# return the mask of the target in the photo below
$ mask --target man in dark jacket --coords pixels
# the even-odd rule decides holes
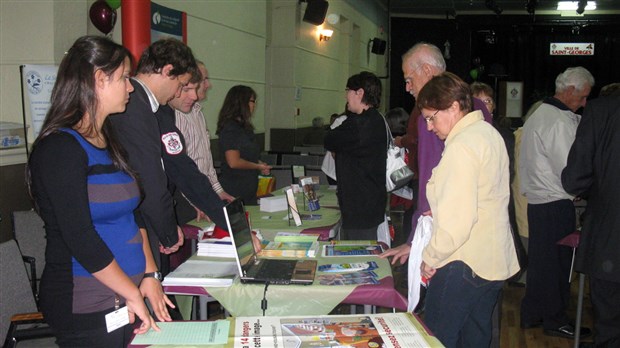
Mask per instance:
[[[223,214],[223,204],[212,188],[206,176],[202,175],[193,161],[187,156],[184,145],[184,140],[174,123],[174,113],[166,104],[180,93],[182,88],[188,84],[192,72],[198,69],[190,48],[178,40],[172,39],[163,39],[154,43],[143,52],[139,61],[135,78],[131,82],[134,89],[125,112],[109,117],[121,143],[127,152],[130,165],[139,175],[145,196],[139,207],[139,217],[149,234],[151,248],[159,265],[160,259],[158,251],[167,254],[177,251],[183,241],[183,235],[177,224],[173,207],[174,203],[169,187],[176,185],[194,205],[204,212],[219,226],[226,229],[226,224]]]
[[[620,171],[620,97],[616,96],[597,99],[588,103],[576,133],[576,137],[569,154],[566,167],[562,173],[562,185],[567,192],[583,198],[588,201],[575,262],[575,270],[589,275],[591,298],[594,311],[595,347],[620,347],[620,183],[618,179]]]

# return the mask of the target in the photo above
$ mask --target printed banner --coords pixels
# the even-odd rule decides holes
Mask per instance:
[[[151,2],[151,42],[154,42],[160,39],[168,37],[172,37],[186,43],[186,12],[179,11]]]
[[[561,55],[568,56],[594,56],[594,43],[550,43],[550,55],[555,56]]]
[[[22,68],[24,92],[28,97],[25,102],[30,105],[30,119],[26,118],[27,122],[31,127],[33,137],[28,136],[28,140],[31,144],[39,133],[43,124],[45,117],[50,106],[50,101],[52,90],[55,84],[58,67],[54,65],[23,65]]]

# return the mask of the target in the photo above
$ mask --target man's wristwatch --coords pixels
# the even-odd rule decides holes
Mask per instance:
[[[154,271],[156,272],[145,273],[144,276],[144,278],[154,278],[160,281],[164,280],[163,279],[162,273],[158,271]]]

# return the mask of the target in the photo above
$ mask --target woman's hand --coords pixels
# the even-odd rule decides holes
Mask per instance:
[[[421,271],[421,273],[423,277],[430,280],[434,275],[436,273],[436,269],[427,265],[423,260],[420,267]]]
[[[259,160],[257,164],[260,171],[262,175],[269,175],[272,167],[265,163]]]
[[[411,246],[406,243],[397,247],[389,249],[378,256],[381,258],[385,258],[393,256],[391,263],[393,265],[397,263],[404,264],[407,260],[410,254]]]
[[[142,296],[148,299],[156,316],[159,321],[171,321],[172,319],[168,311],[167,305],[175,309],[175,306],[163,291],[160,281],[154,278],[150,277],[148,278],[144,278],[140,284],[139,288]]]
[[[126,298],[126,304],[128,309],[129,317],[129,323],[132,324],[135,322],[136,316],[139,317],[142,322],[139,328],[133,330],[133,334],[144,334],[151,328],[159,332],[160,328],[156,324],[155,320],[150,315],[143,299],[138,291],[136,298]]]

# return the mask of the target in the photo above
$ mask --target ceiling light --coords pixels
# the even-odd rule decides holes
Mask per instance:
[[[576,11],[578,7],[578,1],[559,1],[557,6],[557,10],[560,11]],[[596,2],[594,1],[587,1],[587,6],[586,4],[585,10],[589,10],[588,11],[597,9],[596,8]]]

